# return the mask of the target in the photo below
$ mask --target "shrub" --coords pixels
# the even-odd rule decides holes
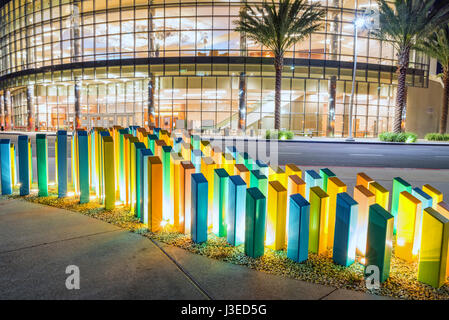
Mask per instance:
[[[417,141],[417,135],[413,133],[407,132],[396,133],[390,132],[384,132],[379,135],[379,139],[382,141],[387,142],[396,142],[409,143],[413,143]]]
[[[267,130],[265,136],[266,139],[271,139],[288,140],[293,139],[294,135],[295,134],[291,131],[285,130],[278,131],[276,137],[276,131],[273,131]]]
[[[428,133],[425,137],[426,140],[431,141],[449,141],[449,134],[432,133]]]

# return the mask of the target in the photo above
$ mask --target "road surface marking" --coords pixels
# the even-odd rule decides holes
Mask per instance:
[[[373,157],[382,157],[385,155],[379,154],[348,154],[351,156],[360,156],[364,157],[362,156]]]

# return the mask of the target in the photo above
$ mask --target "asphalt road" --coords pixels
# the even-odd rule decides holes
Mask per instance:
[[[224,146],[235,145],[239,151],[247,151],[253,157],[281,165],[289,163],[294,163],[298,165],[313,166],[370,167],[409,168],[430,169],[449,169],[449,144],[437,146],[433,145],[376,144],[333,142],[305,142],[283,141],[272,144],[266,142],[266,140],[252,141],[235,140],[229,139],[225,141],[219,139],[212,142],[225,150]],[[54,157],[54,136],[48,136],[48,149],[49,157]],[[0,134],[0,138],[8,138],[17,143],[17,135]],[[35,147],[34,135],[31,135],[34,151]]]

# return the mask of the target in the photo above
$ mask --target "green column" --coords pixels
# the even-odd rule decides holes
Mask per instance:
[[[401,192],[406,191],[410,193],[412,193],[412,186],[400,177],[395,177],[393,180],[392,202],[391,213],[394,218],[394,234],[396,234],[397,228],[398,207],[399,203],[399,196]]]
[[[44,197],[48,196],[48,165],[47,158],[48,160],[47,142],[47,138],[45,134],[36,134],[36,152],[37,164],[38,186],[38,197]]]
[[[259,189],[265,197],[267,197],[268,189],[268,180],[267,176],[261,173],[259,169],[255,170],[251,170],[250,179],[250,186],[251,188],[255,187],[259,188]]]
[[[253,258],[257,258],[263,255],[264,253],[265,226],[266,218],[266,198],[258,188],[248,188],[246,191],[246,201],[245,224],[245,242],[244,249],[246,255]]]
[[[226,170],[222,168],[214,169],[214,184],[213,207],[213,231],[217,236],[222,237],[226,237],[227,233],[226,214],[228,191],[229,176]]]
[[[324,169],[320,169],[320,173],[319,173],[322,178],[323,182],[323,189],[325,192],[329,192],[327,191],[328,179],[331,177],[337,176],[331,170],[327,168],[322,168]]]
[[[80,202],[81,203],[88,203],[90,194],[89,175],[89,171],[88,148],[88,136],[86,131],[78,131],[78,143],[79,157],[78,161],[79,175]]]

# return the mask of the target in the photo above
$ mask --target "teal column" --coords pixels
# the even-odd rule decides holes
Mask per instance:
[[[253,166],[253,169],[257,169],[264,175],[268,177],[269,173],[269,166],[263,162],[259,160],[256,160]]]
[[[175,137],[173,140],[173,150],[177,153],[181,152],[181,146],[182,138],[180,137]]]
[[[237,162],[235,163],[239,164],[239,163],[243,164],[248,168],[246,169],[251,170],[255,169],[254,166],[254,162],[247,152],[241,152],[237,154]]]
[[[369,207],[369,213],[367,237],[366,260],[366,266],[373,265],[379,267],[379,281],[382,283],[389,277],[393,238],[394,218],[392,215],[378,204],[374,204]]]
[[[309,170],[305,171],[306,193],[306,198],[309,199],[310,189],[311,188],[317,186],[321,188],[323,188],[323,181],[322,177],[315,171],[313,170]]]
[[[19,167],[19,174],[20,192],[20,196],[29,195],[30,191],[31,177],[32,172],[30,170],[30,157],[31,159],[30,141],[29,137],[25,135],[18,135],[18,145]]]
[[[214,169],[214,184],[213,207],[213,231],[217,236],[222,237],[226,237],[227,235],[226,215],[227,207],[228,190],[229,176],[226,170],[222,168]]]
[[[258,169],[256,170],[251,170],[250,177],[250,186],[251,188],[255,187],[259,188],[259,189],[265,197],[267,197],[268,191],[268,180],[267,176],[263,174]]]
[[[57,176],[58,192],[58,198],[67,197],[67,183],[68,179],[67,166],[67,131],[63,130],[59,130],[56,135],[57,147],[57,170],[58,178]]]
[[[163,179],[163,220],[169,220],[173,225],[174,221],[174,214],[172,197],[173,197],[171,190],[172,190],[171,185],[171,158],[172,146],[162,146],[162,155]]]
[[[245,181],[239,175],[229,176],[228,193],[228,197],[227,224],[228,228],[227,235],[227,239],[228,243],[234,246],[237,246],[244,243],[245,237],[245,215],[246,203],[245,205],[246,197],[246,190],[247,186]]]
[[[246,191],[246,200],[245,223],[245,242],[244,247],[246,255],[253,258],[258,258],[264,254],[265,227],[266,223],[266,198],[258,188],[248,188]]]
[[[149,134],[147,137],[148,141],[148,148],[153,152],[151,153],[155,154],[155,141],[159,139],[157,135],[153,134]]]
[[[333,251],[333,259],[335,263],[345,266],[349,266],[354,263],[356,254],[357,226],[358,208],[358,204],[348,193],[345,192],[337,194],[336,205],[336,214]]]
[[[310,205],[308,201],[298,193],[290,196],[288,230],[287,253],[288,258],[296,262],[300,263],[308,259],[309,233]]]
[[[324,169],[320,169],[320,173],[319,173],[322,178],[323,184],[323,189],[327,194],[327,188],[328,178],[331,177],[335,177],[336,175],[331,170],[327,168],[322,168]]]
[[[201,172],[201,159],[203,156],[203,154],[201,150],[197,149],[193,149],[192,151],[191,149],[191,161],[195,167],[196,171],[195,169],[196,174]]]
[[[141,189],[140,196],[140,208],[139,212],[140,216],[140,221],[145,224],[148,224],[148,194],[149,190],[148,179],[148,158],[153,155],[152,150],[143,148],[139,149],[140,153],[140,191]]]
[[[89,175],[88,142],[88,135],[86,131],[78,131],[78,143],[79,157],[78,161],[79,173],[80,200],[81,204],[90,202],[90,192]]]
[[[47,136],[44,134],[36,134],[36,153],[37,167],[38,189],[38,197],[48,197],[48,159],[48,148]]]
[[[394,219],[394,234],[396,234],[397,228],[398,207],[399,205],[399,196],[401,192],[406,191],[410,193],[412,193],[412,186],[407,182],[401,178],[396,176],[393,180],[392,196],[392,200],[391,213],[393,215]]]
[[[135,186],[136,198],[135,196],[136,201],[134,205],[134,208],[136,215],[137,218],[141,218],[141,198],[142,192],[141,188],[142,172],[142,154],[141,150],[144,150],[146,147],[144,143],[142,142],[134,142],[135,146],[136,156],[136,164],[135,162],[136,170],[136,175],[135,180],[136,184]]]
[[[207,232],[208,202],[208,182],[202,173],[195,173],[191,175],[191,237],[193,242],[197,243],[201,243],[207,241]]]
[[[417,187],[416,187],[412,189],[412,195],[422,202],[422,211],[427,208],[433,206],[433,198],[421,189]]]
[[[0,159],[1,181],[1,185],[2,195],[8,195],[12,194],[12,175],[11,160],[10,139],[0,139]]]
[[[191,140],[191,144],[194,150],[200,150],[200,143],[201,139],[200,136],[196,135],[192,135]]]
[[[157,139],[156,139],[157,141],[160,137],[160,133],[161,129],[159,128],[153,128],[153,134],[156,135]]]

